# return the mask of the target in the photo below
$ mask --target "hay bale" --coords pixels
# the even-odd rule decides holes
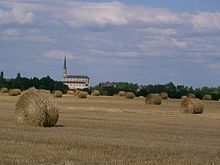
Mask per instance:
[[[75,96],[79,96],[79,95],[81,91],[79,90],[75,90],[73,91]]]
[[[161,99],[165,99],[163,100],[168,99],[168,94],[164,92],[162,92],[161,94],[160,92]]]
[[[35,89],[29,89],[20,96],[16,104],[15,113],[15,117],[17,125],[18,124],[27,125],[37,127],[35,126],[43,127],[47,127],[54,126],[57,122],[59,116],[59,112],[58,108],[54,99],[50,94],[43,92],[41,92]]]
[[[74,95],[74,91],[72,90],[68,90],[67,93],[69,95]]]
[[[190,93],[186,96],[189,98],[196,98],[196,95],[194,93]]]
[[[187,99],[187,96],[183,96],[182,95],[181,100],[183,100]]]
[[[78,97],[81,98],[87,98],[87,92],[83,91],[81,91],[80,93],[79,91]]]
[[[146,96],[145,99],[145,103],[147,104],[151,104],[160,105],[162,101],[160,95],[158,94],[150,94]]]
[[[129,99],[133,99],[135,96],[133,92],[126,92],[126,98]]]
[[[93,90],[92,92],[92,96],[99,96],[100,94],[99,90]]]
[[[126,95],[126,92],[124,91],[119,91],[118,96],[123,97],[127,96]]]
[[[19,89],[10,89],[9,92],[9,96],[17,96],[21,94],[21,90]]]
[[[43,89],[39,89],[40,92],[44,92],[48,94],[50,94],[50,90]]]
[[[203,113],[204,105],[202,101],[202,100],[195,98],[187,98],[189,97],[185,98],[181,101],[181,107],[183,111],[183,112],[192,114],[196,114]]]
[[[1,88],[0,89],[0,93],[8,93],[8,88],[3,87]]]
[[[182,96],[181,98],[181,102],[180,107],[181,107],[185,106],[183,105],[188,98],[187,96]]]
[[[62,92],[58,90],[54,90],[52,93],[53,96],[57,98],[62,98]]]
[[[207,94],[203,96],[203,100],[212,100],[212,96],[208,94]]]

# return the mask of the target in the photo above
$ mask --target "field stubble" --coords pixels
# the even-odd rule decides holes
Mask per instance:
[[[205,101],[205,108],[204,113],[199,115],[185,114],[180,111],[180,100],[163,100],[162,105],[148,105],[144,103],[144,98],[127,99],[118,97],[93,97],[91,96],[86,99],[82,99],[72,96],[66,96],[57,100],[60,107],[60,116],[56,127],[46,128],[37,128],[17,126],[14,120],[14,109],[16,101],[18,97],[10,97],[6,95],[0,95],[0,163],[3,164],[130,164],[134,165],[149,164],[155,165],[158,164],[188,164],[197,165],[204,164],[211,165],[220,164],[220,102],[216,101]]]

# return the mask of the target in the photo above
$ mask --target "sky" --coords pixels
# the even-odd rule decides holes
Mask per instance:
[[[67,59],[68,74],[79,75],[88,75],[92,86],[100,82],[111,81],[122,81],[143,84],[164,84],[170,82],[195,87],[193,88],[206,86],[213,87],[220,86],[220,0],[141,0],[137,1],[133,0],[112,1],[108,0],[103,1],[71,0],[0,0],[0,71],[4,71],[5,77],[10,78],[15,77],[19,71],[23,77],[41,77],[49,75],[56,80],[62,80],[63,66],[64,55]]]

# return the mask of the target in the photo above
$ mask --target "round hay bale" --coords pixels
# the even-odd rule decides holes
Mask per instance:
[[[182,95],[181,100],[183,100],[187,99],[187,96],[183,96]]]
[[[187,97],[192,98],[196,98],[196,95],[193,93],[189,93],[187,96]]]
[[[1,88],[0,89],[0,93],[8,93],[8,88],[3,87]]]
[[[75,96],[80,96],[78,95],[82,92],[79,90],[75,90],[74,93]]]
[[[58,90],[54,90],[52,93],[53,96],[57,98],[62,98],[62,92]]]
[[[182,96],[181,98],[181,102],[180,107],[182,107],[185,102],[188,98],[187,96]]]
[[[99,96],[100,94],[99,90],[93,90],[92,92],[92,96]]]
[[[198,114],[203,113],[204,105],[202,101],[202,100],[195,98],[186,98],[182,100],[181,103],[181,107],[183,111],[183,112],[193,114]]]
[[[126,95],[126,92],[124,91],[119,91],[118,96],[123,97],[127,96]]]
[[[21,90],[19,89],[10,89],[9,92],[9,96],[17,96],[21,94]]]
[[[81,98],[87,98],[87,92],[83,91],[81,91],[80,93],[79,91],[78,97]]]
[[[69,95],[74,95],[74,91],[72,90],[68,90],[67,93]]]
[[[44,92],[48,94],[50,94],[50,90],[43,89],[39,89],[40,92]]]
[[[165,99],[164,100],[168,99],[168,94],[164,92],[162,92],[161,94],[160,92],[161,99]]]
[[[44,127],[49,127],[53,126],[57,123],[59,115],[59,111],[56,103],[54,99],[50,94],[43,92],[41,92],[35,89],[30,89],[23,93],[19,98],[16,104],[15,112],[16,120],[17,124],[32,126],[37,127],[35,126]]]
[[[162,101],[160,95],[158,94],[150,94],[146,96],[145,99],[145,103],[147,104],[151,104],[160,105]]]
[[[212,96],[208,94],[207,94],[203,96],[203,100],[212,100]]]
[[[133,99],[135,96],[133,92],[127,92],[126,94],[126,98],[129,99]]]

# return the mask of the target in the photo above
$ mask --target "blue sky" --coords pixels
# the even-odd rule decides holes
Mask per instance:
[[[62,75],[63,59],[66,51],[68,70],[68,74],[79,74],[88,75],[91,79],[91,84],[94,85],[102,81],[125,81],[143,84],[163,84],[171,81],[177,84],[181,84],[194,87],[209,86],[220,86],[220,0],[168,0],[164,1],[160,0],[145,0],[133,1],[129,0],[117,1],[88,1],[84,0],[80,1],[60,0],[36,0],[32,1],[24,0],[15,1],[3,0],[0,4],[0,70],[4,71],[6,77],[15,77],[18,72],[27,77],[31,77],[35,76],[40,77],[48,75],[57,80],[62,80]]]

